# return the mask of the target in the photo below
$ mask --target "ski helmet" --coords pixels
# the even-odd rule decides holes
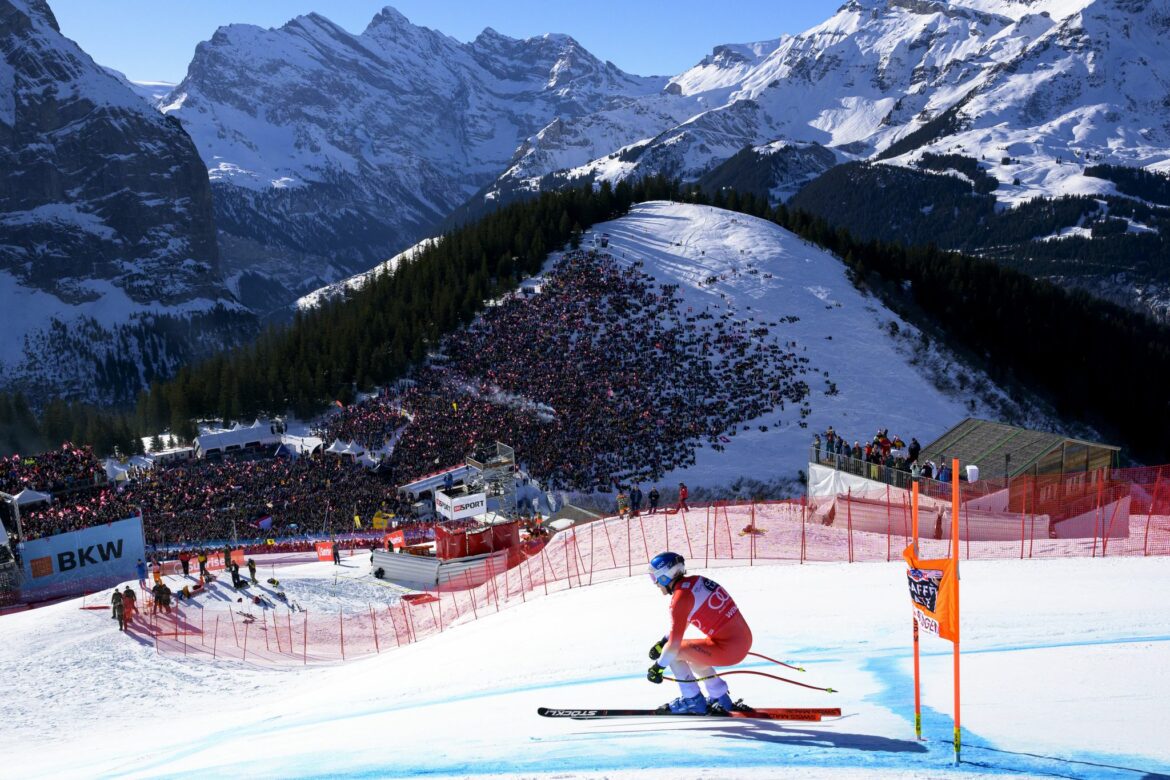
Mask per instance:
[[[685,559],[677,553],[668,551],[659,554],[652,559],[649,565],[649,575],[656,585],[669,590],[675,580],[686,574]]]

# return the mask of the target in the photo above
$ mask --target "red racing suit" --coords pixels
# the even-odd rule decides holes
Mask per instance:
[[[728,666],[742,662],[753,644],[751,630],[736,604],[724,588],[708,578],[692,575],[680,578],[673,588],[670,608],[672,623],[666,646],[657,664],[666,668],[676,659],[700,667]],[[700,639],[682,639],[688,623],[706,635]]]

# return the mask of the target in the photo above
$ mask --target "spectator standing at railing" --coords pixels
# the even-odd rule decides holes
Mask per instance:
[[[654,486],[648,494],[649,506],[649,514],[655,514],[658,507],[660,496],[656,486]]]
[[[817,463],[822,462],[822,441],[819,434],[814,434],[813,447],[815,455],[814,456]]]
[[[643,496],[641,489],[635,482],[631,487],[630,494],[630,503],[632,515],[636,518],[640,513]]]
[[[908,454],[907,461],[913,463],[917,461],[921,450],[921,446],[917,440],[918,439],[912,437],[911,441],[908,448]]]
[[[940,463],[937,474],[937,479],[942,482],[948,482],[951,477],[950,469],[947,464],[947,460],[945,456],[943,456]]]
[[[676,507],[676,511],[689,511],[689,507],[687,504],[687,500],[689,493],[687,486],[683,482],[679,482],[679,486],[678,503]]]

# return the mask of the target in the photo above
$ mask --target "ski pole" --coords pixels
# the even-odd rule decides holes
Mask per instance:
[[[806,670],[802,667],[789,664],[758,653],[748,652],[749,656],[757,657],[784,667],[798,671],[803,672]]]
[[[732,670],[727,672],[717,673],[703,677],[686,680],[680,680],[676,678],[665,676],[662,679],[680,683],[685,682],[698,682],[718,677],[722,677],[734,674],[747,674],[761,676],[806,688],[832,693],[838,692],[830,687],[822,687],[807,684],[770,674],[751,670]]]

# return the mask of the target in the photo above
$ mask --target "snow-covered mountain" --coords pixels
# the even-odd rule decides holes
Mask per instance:
[[[298,294],[362,269],[424,238],[442,219],[506,167],[523,140],[556,120],[594,114],[662,90],[668,79],[632,76],[592,56],[570,37],[552,34],[520,41],[486,28],[472,43],[461,43],[437,31],[414,25],[388,6],[359,34],[352,34],[317,13],[298,17],[277,29],[231,24],[198,46],[187,75],[166,100],[162,111],[181,122],[195,141],[210,172],[228,275],[262,274]],[[302,258],[290,268],[286,260],[290,249]],[[584,159],[608,147],[602,140]]]
[[[0,384],[99,400],[131,397],[142,384],[203,350],[238,338],[241,313],[222,283],[207,175],[194,144],[176,121],[162,115],[62,35],[45,0],[0,0],[0,307],[5,334],[0,345]]]
[[[923,151],[956,152],[997,162],[1010,156],[1012,163],[991,166],[1006,203],[1040,195],[1101,192],[1101,180],[1082,177],[1077,162],[1098,161],[1155,168],[1170,165],[1170,68],[1165,34],[1170,28],[1170,9],[1160,0],[962,0],[946,3],[931,0],[850,0],[829,20],[805,32],[767,44],[717,48],[709,58],[671,80],[665,92],[682,97],[703,97],[711,106],[676,123],[663,123],[652,132],[639,125],[642,141],[597,157],[570,172],[612,180],[658,173],[696,180],[747,147],[761,155],[772,141],[820,144],[846,159],[886,158],[905,165]],[[550,171],[537,147],[524,150],[529,167],[506,171],[498,189],[517,189],[516,177],[533,184]],[[586,131],[596,117],[568,121],[560,136]]]

